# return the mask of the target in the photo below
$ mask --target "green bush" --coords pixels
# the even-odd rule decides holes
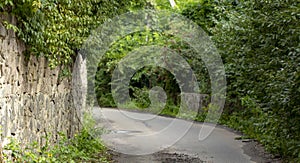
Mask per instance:
[[[222,118],[221,123],[242,131],[250,137],[258,140],[270,151],[281,156],[287,160],[294,162],[299,162],[300,158],[300,99],[300,71],[299,67],[300,59],[300,28],[299,15],[300,2],[292,0],[279,0],[269,1],[261,0],[237,1],[233,0],[219,1],[214,1],[206,0],[201,3],[192,3],[182,10],[182,14],[193,20],[197,23],[211,35],[223,59],[225,65],[227,80],[227,95],[226,104]]]
[[[299,3],[292,0],[281,0],[269,1],[260,0],[256,1],[241,1],[237,4],[224,4],[217,7],[220,12],[216,19],[216,26],[212,29],[213,37],[220,50],[225,63],[227,75],[228,87],[228,101],[232,101],[230,105],[234,108],[233,111],[237,112],[231,117],[239,123],[241,130],[262,143],[269,150],[291,160],[299,158],[300,152],[300,126],[299,122],[300,118],[299,87],[300,86],[299,79],[300,48],[299,39],[300,32],[299,13]],[[231,125],[236,126],[233,121],[232,120]]]
[[[61,133],[58,135],[56,143],[50,142],[46,136],[42,139],[46,140],[42,146],[35,142],[27,145],[22,144],[15,139],[11,138],[9,143],[4,148],[5,152],[4,157],[4,162],[18,162],[22,163],[24,162],[49,163],[72,162],[72,163],[79,162],[110,162],[110,156],[108,152],[106,147],[102,144],[101,140],[97,139],[94,135],[98,135],[102,133],[102,130],[96,129],[94,127],[94,122],[89,116],[85,115],[85,120],[83,129],[79,132],[72,138],[68,138],[65,134]]]

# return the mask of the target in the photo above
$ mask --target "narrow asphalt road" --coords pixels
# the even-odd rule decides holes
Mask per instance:
[[[241,140],[236,140],[240,135],[234,132],[218,126],[214,128],[213,132],[208,137],[203,140],[199,140],[199,130],[211,127],[212,126],[201,123],[192,123],[194,122],[173,118],[163,117],[146,113],[131,112],[117,109],[98,108],[94,108],[92,112],[93,116],[97,123],[97,127],[104,127],[106,131],[105,134],[101,135],[101,138],[108,147],[128,157],[123,157],[124,161],[121,162],[156,162],[152,155],[155,153],[162,151],[169,153],[183,154],[188,156],[195,157],[204,162],[223,163],[238,163],[261,162],[265,162],[263,158],[249,154],[245,154],[243,147],[246,143]]]

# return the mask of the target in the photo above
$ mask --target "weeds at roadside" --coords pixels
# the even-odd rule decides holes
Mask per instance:
[[[89,118],[84,118],[88,120],[87,121],[81,131],[72,138],[68,138],[64,133],[60,133],[58,137],[58,142],[53,145],[50,145],[51,143],[47,137],[45,137],[46,141],[45,145],[40,145],[36,142],[30,144],[23,147],[20,142],[15,139],[11,138],[9,143],[4,147],[4,162],[12,163],[15,162],[20,162],[53,163],[57,163],[66,162],[70,163],[81,162],[100,162],[105,163],[110,162],[109,155],[106,148],[99,139],[93,138],[93,133],[97,133],[102,132],[93,128],[94,122]]]

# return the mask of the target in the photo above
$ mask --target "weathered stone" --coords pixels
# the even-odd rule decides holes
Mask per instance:
[[[1,37],[5,37],[7,34],[7,32],[4,26],[2,26],[4,25],[0,23],[0,35]]]
[[[37,141],[40,143],[46,143],[42,136],[52,136],[48,138],[54,142],[59,131],[67,133],[71,136],[79,129],[79,121],[74,121],[74,118],[80,116],[76,110],[72,110],[74,106],[71,99],[71,84],[69,80],[65,79],[59,82],[58,79],[59,68],[52,70],[48,67],[48,63],[46,59],[41,57],[37,58],[33,56],[30,57],[29,62],[26,61],[24,55],[22,54],[25,50],[25,44],[15,38],[15,34],[12,30],[8,32],[0,23],[0,122],[2,133],[0,137],[0,145],[4,141],[6,136],[12,135],[24,144],[27,142]],[[0,15],[3,19],[16,23],[15,17]]]

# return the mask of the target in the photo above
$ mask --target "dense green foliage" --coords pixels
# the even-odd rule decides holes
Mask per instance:
[[[171,8],[168,1],[158,0],[149,0],[149,4],[156,9],[165,9],[180,13],[200,25],[213,39],[221,54],[225,65],[228,87],[226,104],[223,116],[220,122],[234,128],[242,131],[250,137],[256,139],[264,145],[266,149],[287,159],[296,162],[300,162],[300,39],[300,5],[298,1],[292,0],[275,0],[271,1],[263,0],[202,0],[192,1],[176,0],[177,7]],[[91,30],[112,16],[146,5],[146,1],[138,0],[133,1],[75,0],[46,0],[42,1],[36,0],[6,0],[0,2],[0,12],[15,14],[18,20],[17,28],[4,22],[8,28],[12,28],[17,31],[19,36],[27,45],[31,54],[42,55],[48,57],[51,67],[71,63],[73,56]],[[111,74],[118,62],[129,52],[141,46],[156,45],[165,46],[175,50],[185,57],[195,72],[201,87],[201,93],[210,93],[210,85],[205,68],[200,60],[193,61],[194,51],[179,39],[157,31],[142,31],[122,38],[112,45],[99,65],[96,77],[96,91],[100,105],[107,106],[115,106],[110,90]],[[161,114],[165,114],[175,116],[178,111],[179,95],[178,85],[171,74],[158,68],[146,67],[136,73],[131,82],[130,93],[138,107],[149,107],[149,89],[154,86],[160,86],[165,89],[168,96],[168,104]],[[203,120],[206,114],[198,115],[197,120]]]
[[[28,48],[28,52],[35,55],[48,57],[49,62],[49,66],[53,68],[59,65],[67,65],[71,64],[76,56],[76,53],[84,41],[89,35],[91,30],[95,28],[108,19],[114,16],[136,8],[140,8],[145,5],[146,1],[142,0],[133,0],[131,1],[115,0],[108,1],[102,0],[25,0],[6,0],[0,2],[0,14],[12,14],[17,18],[18,22],[16,30],[19,37],[21,39],[25,42]]]
[[[152,31],[150,30],[146,31],[142,31],[131,34],[113,43],[99,64],[98,70],[95,83],[98,102],[100,106],[116,107],[111,90],[111,78],[114,70],[122,58],[135,49],[145,46],[156,45],[172,49],[177,53],[186,59],[195,72],[197,79],[201,88],[200,89],[201,93],[205,93],[209,94],[210,89],[208,73],[204,65],[203,61],[198,58],[195,58],[196,52],[186,43],[180,39],[160,31]],[[130,94],[133,103],[127,105],[133,108],[135,104],[141,108],[146,108],[150,105],[149,92],[150,89],[155,86],[161,86],[166,92],[168,97],[167,102],[168,104],[161,114],[167,114],[174,115],[178,112],[180,101],[180,91],[179,86],[173,74],[161,68],[155,67],[145,67],[133,75],[130,84]],[[180,8],[172,9],[168,1],[150,1],[150,8],[154,8],[158,10],[162,9],[173,10],[178,12]]]
[[[71,139],[67,137],[62,132],[58,137],[58,142],[54,146],[50,144],[54,142],[49,141],[47,137],[44,137],[44,143],[45,144],[41,145],[35,142],[25,146],[13,138],[10,139],[10,143],[3,148],[8,151],[3,158],[5,162],[13,162],[22,163],[26,162],[45,163],[57,163],[66,162],[70,163],[81,162],[111,162],[110,154],[107,152],[107,148],[103,145],[101,141],[92,135],[97,135],[104,131],[95,128],[95,122],[88,116],[86,116],[90,118],[85,118],[85,121],[83,129]]]
[[[209,93],[210,89],[209,88],[208,73],[202,61],[195,58],[196,52],[180,39],[161,32],[151,31],[143,31],[128,35],[114,43],[110,48],[99,64],[98,71],[96,75],[96,89],[98,100],[98,104],[101,106],[107,106],[114,107],[115,105],[111,91],[111,82],[112,74],[120,60],[131,51],[137,48],[144,46],[157,45],[163,47],[172,49],[187,60],[195,72],[198,81],[201,86],[200,91],[203,93]],[[167,101],[168,103],[167,107],[177,113],[180,102],[180,88],[173,74],[162,68],[146,66],[135,73],[130,82],[130,88],[129,92],[136,105],[145,108],[150,105],[149,94],[149,90],[155,86],[158,86],[162,88],[166,91],[168,97]],[[177,106],[177,110],[173,108]]]
[[[289,158],[296,158],[300,159],[300,126],[299,122],[300,118],[300,49],[299,39],[300,31],[300,3],[296,1],[290,0],[285,1],[281,0],[268,1],[260,0],[254,1],[247,1],[232,5],[222,4],[217,7],[218,12],[227,14],[220,14],[216,16],[218,20],[216,27],[212,29],[213,37],[221,52],[225,63],[228,83],[228,89],[227,104],[229,108],[229,113],[235,122],[235,127],[243,131],[250,136],[257,139],[266,146],[268,150],[278,153],[282,156]],[[231,114],[230,111],[236,112]]]
[[[149,32],[141,32],[132,34],[127,36],[111,46],[110,50],[106,54],[99,64],[98,71],[96,77],[96,89],[97,95],[99,100],[98,101],[101,106],[115,106],[114,101],[111,94],[111,89],[110,85],[112,73],[121,59],[129,52],[136,48],[147,45],[163,45],[167,44],[168,39],[161,34],[157,32],[153,32],[147,31]],[[149,69],[145,69],[137,73],[132,79],[136,81],[135,83],[139,83],[139,81],[146,76],[151,77],[150,72],[155,70]],[[140,89],[147,85],[151,85],[148,80],[139,84]],[[136,100],[142,100],[144,96],[140,95],[143,93],[139,91],[141,94],[136,96],[136,97],[140,96],[142,98]],[[148,106],[147,102],[145,103],[141,103],[142,106]],[[132,83],[131,88],[136,90],[133,86],[137,84]],[[136,93],[140,94],[137,91]],[[159,76],[163,76],[162,74]],[[109,87],[106,86],[109,85]]]
[[[172,10],[167,3],[161,3],[157,0],[155,5],[157,9],[166,9],[181,13],[198,24],[211,36],[218,48],[222,56],[225,65],[228,87],[226,104],[223,116],[220,122],[224,124],[244,132],[248,136],[257,140],[263,144],[268,150],[283,157],[288,160],[299,161],[300,155],[300,126],[299,122],[300,118],[300,75],[299,71],[300,55],[300,46],[299,42],[300,26],[299,22],[300,10],[299,2],[289,0],[285,1],[281,0],[269,1],[260,0],[252,1],[217,1],[203,0],[203,1],[184,3],[181,1],[177,1],[178,7]],[[146,38],[140,38],[137,36],[127,36],[135,39],[121,40],[111,49],[119,49],[120,45],[129,49],[119,52],[110,51],[106,58],[112,59],[107,63],[111,63],[114,59],[109,56],[120,56],[116,63],[129,51],[138,46],[150,45],[142,41]],[[147,81],[140,79],[146,79],[152,76],[156,76],[154,69],[147,68],[140,71],[133,79],[132,85],[136,85],[143,83],[147,86]],[[137,92],[132,94],[132,98],[142,103],[149,104],[148,93],[149,87],[142,87],[139,85],[138,89],[131,88]],[[174,116],[179,108],[170,104],[166,106],[174,109],[164,110],[160,113]],[[199,80],[203,83],[207,83],[202,91],[209,94],[209,82]],[[174,49],[190,49],[187,47],[183,48],[175,42]],[[203,120],[206,115],[200,115],[195,119]],[[161,42],[157,40],[150,42],[160,44]],[[162,82],[167,83],[172,80],[166,79]],[[176,82],[172,82],[172,86],[176,88]],[[168,42],[164,42],[164,45],[168,46]],[[99,72],[106,71],[100,68]],[[159,75],[170,76],[162,73]],[[204,74],[198,71],[196,74]],[[161,36],[160,40],[165,40]],[[112,64],[108,64],[113,68]],[[106,74],[110,74],[108,70]]]
[[[228,85],[227,97],[225,110],[221,122],[234,128],[242,131],[250,137],[259,140],[268,150],[278,154],[289,160],[299,162],[300,156],[300,126],[299,122],[300,118],[300,80],[299,76],[300,50],[299,38],[300,32],[300,6],[299,2],[291,0],[285,1],[281,0],[269,1],[260,0],[252,1],[232,1],[203,1],[203,5],[197,4],[192,4],[188,8],[183,9],[182,13],[197,23],[211,34],[217,46],[221,53],[225,66]]]

